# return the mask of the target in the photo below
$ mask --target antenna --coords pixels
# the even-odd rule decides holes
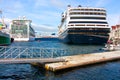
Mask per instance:
[[[118,24],[119,26],[120,24],[120,17],[119,15]]]
[[[19,16],[18,19],[19,21],[21,18],[21,16]]]
[[[0,14],[2,14],[2,11],[0,9]]]
[[[1,21],[5,28],[6,25],[4,21],[4,17],[2,15],[2,10],[0,10],[1,17]]]
[[[27,19],[26,18],[26,16],[23,16],[23,20]]]
[[[2,19],[2,10],[0,10],[0,13]]]

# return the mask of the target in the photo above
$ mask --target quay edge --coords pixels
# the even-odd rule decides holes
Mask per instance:
[[[47,70],[55,72],[61,70],[71,68],[82,66],[93,64],[99,63],[102,62],[110,61],[120,59],[120,51],[114,51],[110,52],[103,52],[99,53],[85,54],[76,55],[72,56],[69,56],[61,57],[66,60],[66,62],[62,62],[52,63],[45,64],[44,68]]]

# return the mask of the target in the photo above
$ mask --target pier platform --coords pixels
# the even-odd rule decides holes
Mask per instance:
[[[66,69],[74,67],[83,66],[90,64],[93,64],[103,62],[114,60],[120,59],[120,51],[113,51],[109,52],[105,52],[97,53],[87,54],[83,54],[71,56],[65,56],[61,58],[65,59],[65,62],[61,62],[51,63],[45,64],[44,68],[47,70],[49,70],[54,72],[60,70]]]
[[[46,63],[52,63],[66,61],[64,59],[58,58],[60,59],[50,58],[30,58],[32,59],[28,58],[24,58],[16,59],[12,59],[8,58],[10,59],[0,59],[0,64],[27,64],[31,63],[29,64],[34,63],[41,63],[39,64]]]

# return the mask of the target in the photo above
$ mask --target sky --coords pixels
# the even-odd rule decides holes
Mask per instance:
[[[107,20],[110,26],[112,25],[116,25],[116,24],[120,23],[120,0],[0,0],[0,10],[2,10],[5,22],[8,24],[14,19],[18,18],[20,16],[26,16],[26,18],[32,20],[32,27],[34,28],[35,32],[41,33],[48,32],[53,33],[53,32],[57,33],[59,24],[60,24],[61,18],[61,13],[65,11],[67,9],[67,5],[70,5],[74,7],[77,7],[78,5],[92,7],[96,7],[105,8],[107,12]]]

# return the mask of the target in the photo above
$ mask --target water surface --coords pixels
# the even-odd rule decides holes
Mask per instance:
[[[32,66],[29,64],[0,64],[0,80],[120,80],[120,62],[119,60],[117,61],[103,63],[92,65],[80,67],[75,68],[65,71],[67,70],[63,70],[59,72],[55,73],[49,71],[45,71],[44,69],[37,68]],[[33,42],[15,42],[10,46],[17,46],[32,47],[49,48],[58,48],[67,49],[73,51],[74,51],[72,55],[73,55],[75,51],[75,54],[83,54],[96,52],[100,52],[100,49],[105,46],[103,45],[69,45],[61,43],[57,41],[41,41],[39,42],[35,41]]]

